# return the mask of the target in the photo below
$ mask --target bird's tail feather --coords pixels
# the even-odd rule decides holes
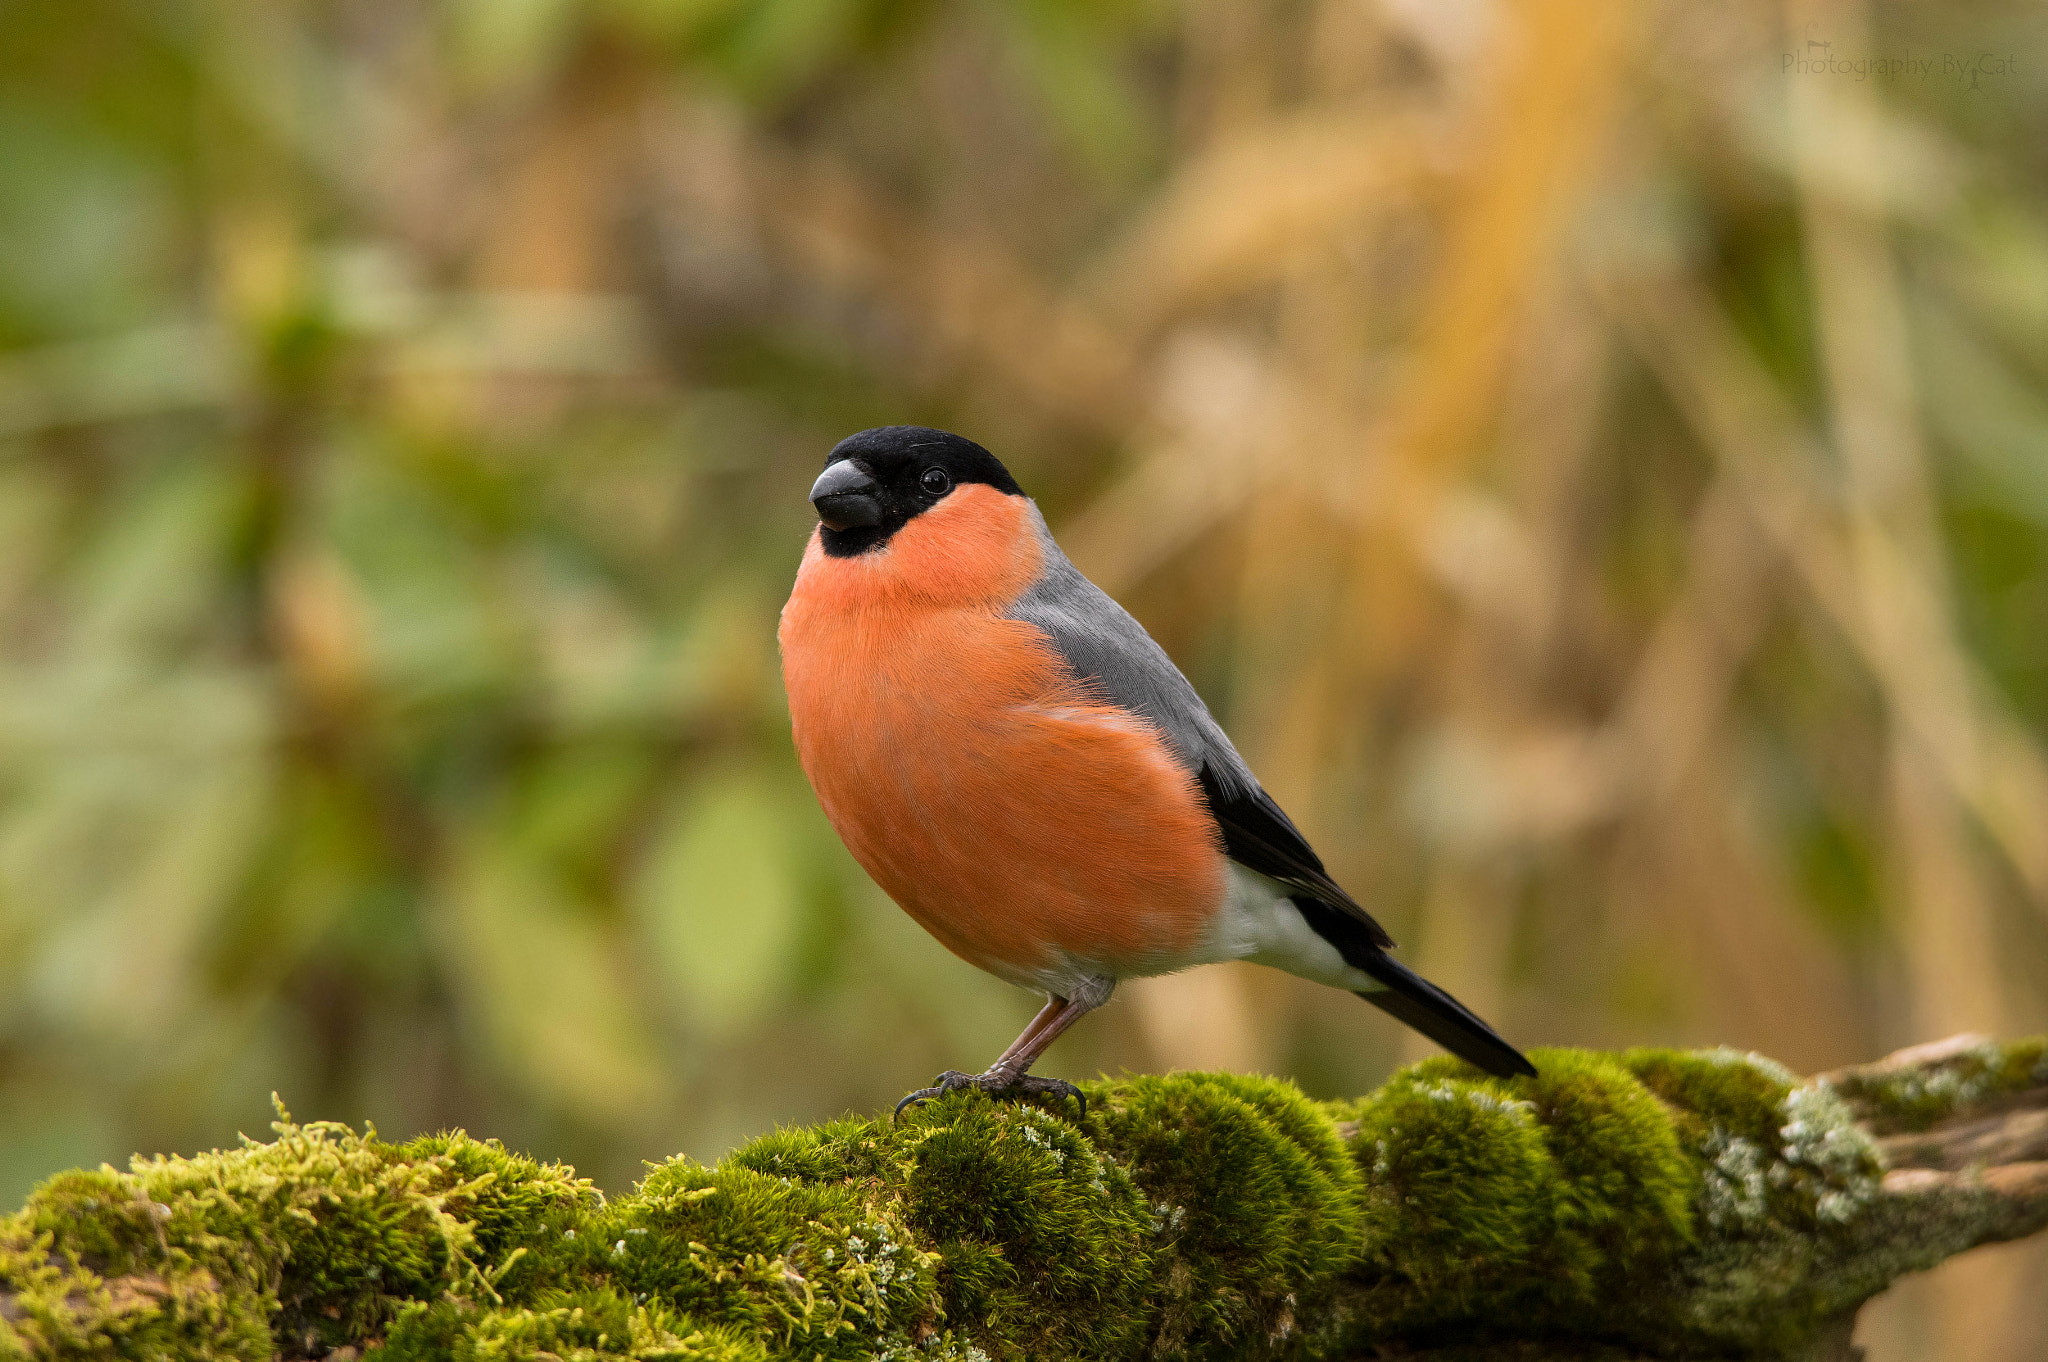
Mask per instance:
[[[1384,989],[1359,992],[1360,997],[1488,1073],[1498,1077],[1535,1076],[1536,1068],[1487,1024],[1449,994],[1384,953],[1374,952],[1372,957],[1351,962],[1385,985]]]

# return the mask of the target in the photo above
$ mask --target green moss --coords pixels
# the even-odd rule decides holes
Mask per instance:
[[[156,1263],[138,1270],[136,1260],[162,1223],[158,1204],[139,1200],[134,1186],[110,1171],[61,1175],[40,1189],[29,1207],[0,1226],[0,1358],[190,1357],[207,1359],[264,1356],[273,1349],[270,1310],[231,1244],[221,1263],[200,1264],[189,1254],[157,1242]]]
[[[1226,1075],[1178,1074],[1111,1085],[1091,1094],[1090,1128],[1134,1177],[1151,1212],[1156,1253],[1157,1350],[1167,1355],[1212,1355],[1272,1333],[1285,1337],[1308,1304],[1329,1290],[1334,1278],[1356,1260],[1365,1235],[1362,1181],[1329,1115],[1287,1082]]]
[[[1580,1247],[1573,1255],[1589,1261],[1588,1289],[1674,1253],[1693,1237],[1692,1208],[1703,1178],[1683,1150],[1673,1122],[1655,1095],[1611,1056],[1570,1050],[1539,1050],[1532,1055],[1540,1076],[1507,1084],[1515,1095],[1531,1102],[1562,1181],[1557,1210],[1560,1234]]]
[[[1433,1062],[1402,1073],[1358,1114],[1357,1153],[1367,1173],[1367,1203],[1372,1222],[1366,1262],[1382,1277],[1412,1288],[1403,1321],[1420,1324],[1468,1316],[1483,1302],[1533,1278],[1532,1265],[1552,1240],[1556,1205],[1563,1193],[1560,1175],[1530,1102],[1504,1097],[1472,1070],[1463,1078]],[[1576,1261],[1566,1271],[1583,1274],[1587,1264]]]
[[[1683,1052],[1644,1049],[1625,1052],[1620,1062],[1674,1108],[1674,1127],[1702,1172],[1698,1208],[1703,1225],[1726,1237],[1790,1231],[1802,1234],[1850,1219],[1874,1197],[1881,1169],[1876,1146],[1848,1106],[1825,1084],[1803,1084],[1776,1062],[1730,1050]]]
[[[43,1185],[0,1235],[0,1273],[14,1313],[0,1347],[40,1356],[109,1355],[91,1339],[123,1339],[112,1355],[248,1355],[247,1339],[311,1356],[372,1335],[411,1300],[456,1289],[494,1295],[497,1263],[484,1255],[516,1235],[596,1204],[596,1191],[566,1168],[540,1164],[457,1134],[397,1147],[328,1123],[276,1123],[277,1140],[188,1158],[137,1160],[129,1175],[109,1169],[60,1175]]]
[[[1891,1073],[1851,1072],[1832,1084],[1851,1108],[1882,1133],[1925,1130],[1951,1115],[2014,1093],[2048,1085],[2048,1038],[2038,1038],[2002,1043],[1989,1040],[1931,1064]]]
[[[1790,1071],[1763,1057],[1727,1049],[1692,1051],[1639,1048],[1623,1052],[1617,1059],[1624,1068],[1677,1111],[1680,1131],[1698,1138],[1713,1126],[1764,1148],[1774,1143],[1780,1105],[1799,1081]]]
[[[653,1171],[633,1197],[620,1200],[591,1226],[572,1256],[581,1277],[608,1280],[638,1301],[655,1302],[815,1357],[865,1357],[877,1338],[899,1341],[934,1328],[941,1314],[935,1255],[919,1247],[894,1210],[854,1186],[784,1177],[730,1164],[714,1169],[676,1160]]]
[[[479,1310],[459,1302],[411,1305],[394,1324],[378,1356],[381,1362],[485,1362],[680,1362],[767,1362],[768,1349],[738,1329],[706,1326],[660,1306],[635,1305],[616,1292],[588,1291],[556,1298],[534,1307]]]
[[[1500,1081],[1449,1057],[1434,1059],[1400,1072],[1373,1098],[1357,1107],[1359,1153],[1381,1212],[1377,1265],[1387,1277],[1411,1288],[1399,1301],[1397,1318],[1410,1324],[1511,1311],[1534,1323],[1570,1321],[1628,1276],[1646,1277],[1693,1240],[1693,1208],[1702,1180],[1663,1103],[1611,1056],[1553,1049],[1534,1054],[1540,1076]]]
[[[906,1133],[905,1200],[910,1223],[939,1248],[949,1318],[976,1321],[975,1337],[994,1356],[1060,1356],[1095,1347],[1112,1356],[1134,1351],[1143,1343],[1152,1280],[1147,1207],[1132,1179],[1069,1123],[1033,1106],[998,1106],[972,1099],[953,1099],[919,1113]]]
[[[874,1183],[890,1177],[898,1162],[892,1127],[861,1119],[846,1119],[812,1127],[779,1130],[754,1141],[731,1154],[725,1161],[730,1166],[751,1168],[770,1175],[824,1182],[853,1180]]]
[[[821,1358],[989,1362],[996,1358],[1328,1355],[1421,1343],[1483,1349],[1507,1339],[1563,1338],[1660,1354],[1800,1347],[1891,1276],[1934,1260],[1924,1247],[1866,1258],[1856,1273],[1826,1267],[1883,1220],[1875,1146],[1851,1106],[1910,1121],[2048,1079],[2039,1041],[1942,1060],[1947,1078],[1836,1090],[1735,1052],[1538,1052],[1541,1077],[1499,1081],[1447,1057],[1404,1069],[1368,1099],[1319,1105],[1274,1079],[1188,1074],[1091,1085],[1088,1118],[962,1093],[914,1110],[901,1124],[853,1119],[765,1136],[712,1167],[674,1159],[610,1203],[573,1173],[452,1132],[394,1145],[337,1125],[278,1122],[273,1142],[54,1177],[0,1225],[0,1359],[312,1358],[349,1344],[377,1361]]]

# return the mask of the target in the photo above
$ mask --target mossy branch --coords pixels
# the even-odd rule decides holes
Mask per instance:
[[[334,1124],[277,1122],[272,1142],[54,1177],[0,1225],[0,1359],[143,1358],[620,1359],[1206,1357],[1825,1358],[1845,1355],[1856,1308],[1900,1274],[2048,1225],[2048,1059],[2041,1041],[2001,1044],[1969,1036],[1802,1082],[1767,1059],[1725,1051],[1539,1052],[1540,1078],[1502,1082],[1446,1058],[1407,1068],[1369,1098],[1322,1104],[1273,1079],[1191,1074],[1091,1084],[1088,1117],[958,1095],[890,1122],[853,1120],[766,1136],[712,1168],[677,1159],[610,1201],[573,1174],[454,1132],[396,1144]]]

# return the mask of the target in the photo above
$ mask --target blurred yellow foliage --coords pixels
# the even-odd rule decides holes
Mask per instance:
[[[1817,1069],[1967,1026],[2013,1034],[2048,1026],[2048,78],[2041,11],[2011,0],[1944,8],[1846,0],[1600,7],[1558,0],[948,6],[884,0],[18,1],[0,12],[0,1195],[68,1163],[225,1142],[281,1089],[299,1109],[404,1131],[461,1123],[623,1184],[644,1159],[889,1100],[940,1067],[986,1059],[1032,1008],[910,929],[840,851],[793,764],[771,640],[810,517],[803,489],[840,435],[897,420],[961,429],[1008,460],[1076,558],[1165,642],[1332,864],[1427,969],[1526,1044],[1734,1043]],[[1234,968],[1138,985],[1049,1060],[1048,1071],[1183,1064],[1269,1068],[1322,1093],[1361,1091],[1414,1048],[1350,999]],[[2034,1356],[2041,1284],[2040,1254],[1942,1278],[1949,1306],[1876,1318],[1873,1356]]]

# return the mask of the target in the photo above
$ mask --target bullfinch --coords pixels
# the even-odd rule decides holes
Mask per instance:
[[[1260,784],[1183,674],[1132,616],[1073,567],[1007,469],[978,443],[935,429],[895,425],[861,432],[836,445],[809,494],[819,517],[780,620],[779,637],[797,754],[824,810],[855,859],[910,916],[964,961],[1049,999],[1012,1046],[977,1076],[949,1070],[897,1107],[970,1086],[995,1095],[1081,1095],[1072,1085],[1027,1073],[1041,1053],[1081,1016],[1106,1002],[1120,980],[1245,959],[1354,993],[1492,1075],[1534,1074],[1533,1066],[1471,1010],[1391,957],[1391,937],[1327,872],[1320,857]]]

